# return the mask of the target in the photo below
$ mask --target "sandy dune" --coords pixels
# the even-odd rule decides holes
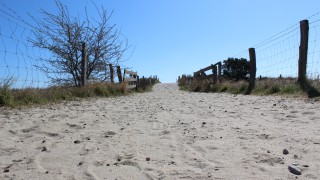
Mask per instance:
[[[176,84],[157,84],[153,92],[122,97],[101,99],[94,99],[23,110],[0,110],[0,179],[142,179],[297,179],[320,179],[320,104],[287,98],[275,97],[263,97],[223,94],[192,93],[179,91]],[[288,171],[288,166],[293,163],[299,164],[302,174],[298,176]],[[283,155],[283,149],[287,149],[289,154]]]

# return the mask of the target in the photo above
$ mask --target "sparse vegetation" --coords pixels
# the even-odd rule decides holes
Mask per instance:
[[[0,84],[0,106],[7,104],[9,105],[13,103],[13,97],[10,91],[10,87],[12,82],[12,78],[8,78],[10,79],[5,80],[1,83]]]
[[[5,106],[16,107],[28,105],[44,104],[51,103],[59,102],[65,100],[74,100],[78,98],[99,97],[107,97],[112,96],[123,95],[128,93],[122,88],[123,84],[117,85],[119,84],[110,84],[97,83],[82,87],[52,87],[44,89],[31,88],[19,89],[11,89],[7,86],[0,86],[0,106]]]
[[[105,83],[96,83],[90,84],[86,86],[81,87],[69,86],[55,86],[47,88],[35,88],[13,89],[11,87],[11,80],[8,80],[0,84],[0,106],[15,107],[34,105],[38,105],[52,103],[56,103],[67,100],[75,100],[81,98],[104,97],[110,97],[117,96],[126,95],[133,92],[146,92],[151,91],[154,84],[150,85],[144,85],[144,86],[132,91],[127,91],[126,83],[117,84]]]
[[[257,80],[254,88],[251,94],[258,95],[291,95],[296,96],[304,94],[302,90],[294,78],[264,78],[266,79]],[[246,94],[248,87],[248,82],[243,80],[241,81],[232,81],[224,80],[223,82],[215,84],[216,85],[210,84],[200,84],[200,82],[194,79],[192,81],[188,86],[185,79],[181,79],[178,83],[181,90],[185,90],[195,92],[209,92],[220,93],[224,92],[234,94]]]

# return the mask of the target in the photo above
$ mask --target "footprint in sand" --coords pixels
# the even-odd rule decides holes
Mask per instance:
[[[42,131],[41,133],[40,131],[40,133],[50,137],[57,137],[61,135],[59,133],[55,133]]]
[[[106,138],[110,138],[114,136],[115,134],[116,136],[116,133],[112,131],[106,131],[108,132],[104,132],[103,131],[102,136]]]
[[[161,130],[165,131],[168,127],[168,124],[163,122],[155,121],[153,121],[151,127],[152,130]]]
[[[26,133],[33,132],[39,130],[39,126],[34,126],[24,129],[22,129],[21,132]]]
[[[84,143],[84,144],[79,152],[79,153],[81,156],[85,156],[89,154],[90,152],[91,154],[96,152],[97,148],[96,146],[89,143]]]
[[[271,166],[273,166],[277,164],[284,164],[284,159],[280,157],[272,156],[271,154],[261,153],[254,153],[255,157],[254,158],[256,161],[256,163],[265,163]]]
[[[66,123],[66,125],[69,125],[67,126],[73,129],[83,129],[83,126],[82,125],[72,124]]]

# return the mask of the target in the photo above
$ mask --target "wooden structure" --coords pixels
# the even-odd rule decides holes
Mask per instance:
[[[309,24],[308,20],[302,20],[304,21],[300,21],[300,44],[299,49],[298,74],[298,80],[297,80],[302,90],[307,91],[307,79],[306,75],[307,69],[307,61],[308,51],[309,33]]]
[[[138,82],[139,76],[138,78],[137,72],[130,71],[126,69],[124,71],[123,82],[127,83],[128,85],[127,84],[127,89],[133,89],[138,87]],[[130,76],[128,77],[130,78],[126,78],[126,75]]]
[[[215,84],[217,81],[219,77],[220,79],[221,73],[221,62],[217,62],[219,63],[213,64],[196,72],[194,72],[194,78],[203,83],[211,83]],[[211,70],[212,70],[212,74],[208,74],[208,75],[204,72]]]
[[[86,43],[83,43],[82,46],[82,52],[81,67],[81,82],[80,86],[85,86],[87,83],[87,73],[86,75],[87,69],[87,53],[86,55],[87,48]]]
[[[253,89],[254,89],[256,77],[256,56],[255,49],[253,48],[249,48],[250,63],[250,67],[249,72],[250,73],[249,84],[247,92],[245,94],[249,95],[249,93],[250,95]]]
[[[110,82],[113,83],[114,83],[114,70],[112,64],[109,64],[110,74]]]
[[[119,66],[117,66],[117,72],[119,83],[122,83],[123,81],[121,70],[121,67]]]
[[[122,74],[120,66],[116,66],[117,75],[118,77],[119,83],[127,83],[127,89],[136,89],[139,87],[145,87],[151,85],[153,85],[159,82],[159,78],[156,76],[148,78],[144,78],[144,76],[140,81],[137,72],[129,71],[131,70],[124,69],[124,73]],[[81,82],[80,82],[79,86],[83,86],[87,85],[87,74],[86,74],[88,66],[87,51],[87,47],[86,43],[82,43],[82,50],[81,69],[81,74],[80,78]],[[110,75],[110,83],[115,83],[114,76],[115,70],[113,65],[111,64],[107,64],[109,65]]]

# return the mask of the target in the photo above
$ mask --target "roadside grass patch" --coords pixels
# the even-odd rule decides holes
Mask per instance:
[[[263,79],[256,79],[255,87],[252,92],[253,95],[287,95],[300,96],[305,94],[297,83],[295,78],[267,78]],[[181,90],[185,90],[195,92],[205,92],[222,93],[241,94],[245,94],[248,89],[248,82],[244,80],[238,81],[231,81],[225,80],[219,83],[214,84],[202,84],[196,80],[192,80],[189,86],[183,82],[177,82]],[[315,87],[319,86],[318,88],[320,89],[320,85],[319,81],[315,86],[315,81],[312,82]]]
[[[2,83],[0,87],[0,106],[18,107],[21,106],[36,105],[52,103],[68,100],[74,100],[78,98],[104,97],[125,95],[128,93],[126,89],[126,84],[93,83],[83,87],[58,86],[55,86],[47,88],[35,88],[13,89],[11,88],[9,83]]]

